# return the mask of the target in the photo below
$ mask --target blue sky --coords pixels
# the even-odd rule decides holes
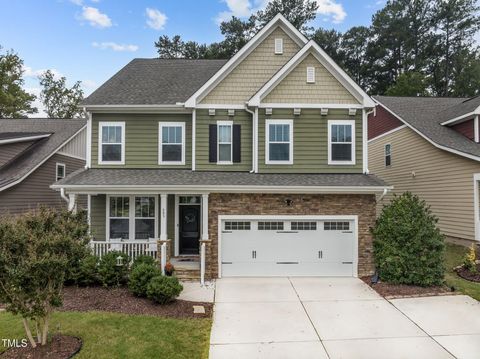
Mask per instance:
[[[155,57],[156,53],[153,44],[160,35],[181,35],[184,39],[210,43],[222,39],[218,25],[219,19],[235,15],[243,17],[264,6],[267,0],[140,0],[132,1],[110,0],[0,0],[0,45],[7,49],[14,49],[24,60],[25,66],[26,88],[33,93],[39,93],[37,75],[46,69],[51,69],[66,77],[70,83],[80,79],[87,95],[100,85],[131,60],[136,57]],[[344,31],[355,25],[366,25],[370,23],[372,14],[384,5],[385,0],[316,0],[320,4],[318,17],[311,25]]]

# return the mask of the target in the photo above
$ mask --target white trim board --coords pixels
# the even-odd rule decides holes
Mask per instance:
[[[353,269],[353,277],[358,277],[358,262],[359,256],[358,249],[359,245],[358,226],[358,215],[218,215],[217,229],[218,251],[217,255],[218,259],[218,278],[222,278],[221,274],[222,272],[222,259],[221,255],[222,245],[222,221],[238,219],[239,220],[258,220],[262,219],[269,220],[297,220],[301,221],[316,220],[320,221],[327,220],[349,220],[354,221],[355,242],[353,253],[353,261],[352,265]]]
[[[456,154],[460,156],[468,158],[476,161],[480,161],[480,157],[465,153],[445,146],[439,144],[435,142],[411,125],[400,116],[390,109],[385,105],[379,101],[375,100],[374,100],[377,104],[381,106],[401,121],[408,127],[412,130],[430,143],[437,148]]]
[[[44,138],[51,136],[50,132],[49,134],[35,135],[23,137],[9,138],[2,140],[0,140],[0,145],[15,143],[23,142],[32,141]]]
[[[398,131],[407,127],[409,127],[408,126],[404,124],[402,125],[384,133],[373,138],[367,141],[369,143],[374,141],[378,139],[380,139],[384,137],[394,133]]]
[[[473,175],[473,185],[474,207],[474,232],[475,240],[480,242],[480,201],[479,197],[480,193],[479,185],[480,177],[480,173],[477,173]]]
[[[471,117],[476,115],[480,115],[480,106],[473,111],[459,116],[449,120],[442,122],[441,125],[446,125],[453,124],[457,122],[463,122],[470,119],[467,117]]]

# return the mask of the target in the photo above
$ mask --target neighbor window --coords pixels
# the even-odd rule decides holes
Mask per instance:
[[[232,163],[232,121],[217,121],[218,141],[218,158],[217,163],[222,164],[228,163],[226,164]]]
[[[355,151],[354,130],[355,120],[345,120],[341,121],[328,121],[328,135],[329,149],[328,158],[329,164],[355,164]]]
[[[159,164],[185,165],[185,123],[159,123]]]
[[[56,181],[58,181],[64,178],[65,178],[66,174],[66,166],[65,164],[57,163],[56,166]]]
[[[385,166],[390,166],[391,164],[391,144],[386,144],[385,147]]]
[[[109,238],[112,239],[129,239],[130,230],[129,229],[129,213],[130,197],[115,196],[111,196],[109,203],[109,215],[110,213],[109,224],[110,229]]]
[[[155,237],[155,197],[135,197],[135,239],[147,239]]]
[[[99,122],[99,164],[124,164],[125,142],[125,122]]]
[[[293,164],[293,156],[292,152],[293,146],[293,120],[266,120],[266,164]]]

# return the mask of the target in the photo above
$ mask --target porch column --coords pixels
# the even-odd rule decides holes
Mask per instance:
[[[167,194],[161,194],[160,197],[160,240],[162,241],[166,241],[167,239]]]
[[[201,239],[203,240],[207,240],[209,239],[208,226],[208,199],[209,195],[207,194],[202,194],[202,235]]]

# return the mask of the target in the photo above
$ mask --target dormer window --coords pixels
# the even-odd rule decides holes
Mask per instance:
[[[283,54],[283,38],[275,38],[275,54]]]
[[[306,83],[315,83],[315,67],[307,67],[307,75],[306,73],[307,79]]]

